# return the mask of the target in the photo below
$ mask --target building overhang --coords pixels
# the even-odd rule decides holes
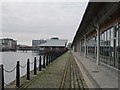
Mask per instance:
[[[120,4],[119,2],[89,2],[85,12],[83,16],[83,18],[80,25],[79,26],[79,27],[73,40],[72,47],[73,45],[74,44],[78,42],[76,41],[83,39],[85,34],[86,37],[92,36],[92,34],[96,33],[96,29],[98,24],[99,26],[99,27],[102,31],[102,29],[106,29],[111,23],[113,24],[114,22],[114,24],[118,22],[120,22],[120,8],[119,4]]]

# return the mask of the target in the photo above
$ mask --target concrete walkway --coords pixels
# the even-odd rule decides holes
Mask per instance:
[[[95,60],[93,60],[89,58],[85,58],[85,57],[78,54],[79,53],[72,52],[75,59],[79,67],[79,68],[81,71],[88,86],[88,88],[113,88],[113,90],[119,89],[117,89],[119,85],[118,80],[119,79],[118,76],[118,70],[116,70],[103,64],[97,65]]]
[[[40,74],[36,79],[25,85],[26,86],[21,89],[26,89],[35,88],[33,89],[40,88],[45,88],[49,89],[54,88],[58,89],[62,88],[60,89],[65,88],[81,88],[81,90],[84,90],[82,89],[87,88],[87,86],[83,78],[81,73],[78,68],[76,62],[75,64],[75,59],[74,59],[72,54],[70,54],[72,53],[68,51],[68,52],[64,54],[58,58],[51,64],[47,67],[46,66],[46,70],[43,71],[43,74]]]

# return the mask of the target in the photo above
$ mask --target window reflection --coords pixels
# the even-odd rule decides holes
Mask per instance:
[[[100,61],[116,68],[119,68],[120,69],[119,65],[120,63],[120,24],[119,24],[115,26],[110,28],[105,31],[100,33]],[[89,56],[96,59],[96,55],[97,47],[96,49],[97,41],[96,43],[97,37],[98,36],[94,36],[90,38],[89,39],[87,42],[87,56]],[[83,52],[85,52],[84,40],[82,40],[81,43],[81,52],[85,53]]]

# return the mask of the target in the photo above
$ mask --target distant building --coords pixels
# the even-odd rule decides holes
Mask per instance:
[[[40,40],[32,40],[32,47],[35,48],[37,47],[35,46],[37,46],[46,42],[47,41],[42,39]]]
[[[18,46],[17,44],[17,50],[24,51],[28,52],[26,51],[32,51],[33,49],[33,47],[32,46],[24,45],[19,44]]]
[[[67,44],[67,40],[56,38],[50,38],[52,39],[48,39],[45,41],[47,42],[39,45],[38,46],[41,52],[42,51],[55,51],[64,50],[65,49]]]
[[[17,40],[14,40],[10,38],[2,38],[4,39],[0,39],[0,51],[8,51],[13,50],[13,51],[17,50]]]

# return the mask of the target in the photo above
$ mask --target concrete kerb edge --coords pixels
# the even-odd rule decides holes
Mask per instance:
[[[35,77],[28,82],[27,84],[23,85],[19,88],[17,88],[17,90],[21,90],[25,88],[26,88],[34,82],[40,77],[42,76],[40,75],[43,75],[46,71],[49,66],[47,68],[42,71],[38,74],[35,76],[37,77]]]
[[[84,66],[81,61],[78,61],[78,59],[73,53],[72,51],[73,58],[74,56],[75,61],[77,64],[80,70],[85,81],[89,89],[90,88],[101,88],[98,84],[93,78],[91,75]]]

